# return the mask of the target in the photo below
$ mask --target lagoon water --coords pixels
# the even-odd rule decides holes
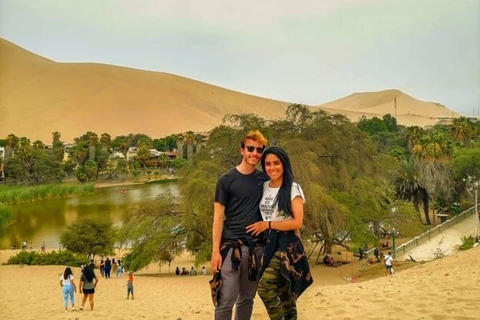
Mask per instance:
[[[120,191],[122,187],[114,187],[97,189],[95,194],[81,196],[64,199],[44,200],[31,203],[9,206],[14,216],[14,223],[0,231],[0,249],[10,249],[14,243],[20,249],[23,241],[32,242],[34,249],[39,250],[43,240],[49,249],[58,249],[60,235],[66,227],[81,219],[88,218],[101,219],[101,221],[111,222],[116,226],[121,226],[123,212],[129,207],[144,199],[150,199],[160,194],[169,192],[178,196],[178,187],[176,182],[129,186],[124,187],[127,192],[123,194]]]

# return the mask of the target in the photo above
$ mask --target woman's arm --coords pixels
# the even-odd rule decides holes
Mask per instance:
[[[63,287],[63,282],[64,281],[60,280],[60,286]]]
[[[94,279],[95,279],[94,287],[96,287],[96,286],[98,282],[98,279],[95,275]]]
[[[79,285],[79,293],[83,292],[82,291],[83,286],[83,282],[84,281],[80,280]]]
[[[280,231],[299,230],[303,225],[303,218],[304,214],[303,205],[304,204],[303,200],[300,196],[296,196],[291,202],[292,208],[292,218],[287,220],[275,221],[270,221],[270,228]],[[247,233],[250,233],[255,236],[263,232],[268,229],[269,225],[269,221],[260,221],[248,226],[247,227]]]
[[[72,278],[71,283],[74,289],[74,292],[78,292],[76,290],[76,286],[74,281]]]

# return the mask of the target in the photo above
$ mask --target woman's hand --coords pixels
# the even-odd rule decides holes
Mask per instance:
[[[268,229],[268,221],[260,221],[246,227],[246,231],[247,233],[251,233],[254,236],[256,236]]]

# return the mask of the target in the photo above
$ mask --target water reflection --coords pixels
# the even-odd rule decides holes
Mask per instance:
[[[142,185],[124,187],[127,193],[120,193],[121,187],[99,189],[95,194],[66,199],[48,200],[25,204],[10,206],[15,219],[14,223],[0,231],[0,249],[10,248],[14,244],[20,249],[22,241],[27,240],[29,246],[32,241],[34,249],[39,249],[43,240],[47,243],[47,248],[59,248],[59,236],[67,226],[72,224],[79,219],[93,218],[112,223],[116,226],[120,226],[122,222],[122,216],[124,209],[144,199],[152,198],[160,194],[169,192],[177,196],[178,192],[177,183]]]

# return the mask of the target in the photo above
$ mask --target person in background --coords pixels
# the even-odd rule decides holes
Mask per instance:
[[[105,273],[105,263],[103,259],[102,259],[100,263],[100,268],[99,266],[101,276],[104,277]]]
[[[122,277],[123,269],[122,261],[120,260],[118,260],[117,275],[117,277],[121,278]]]
[[[202,275],[206,275],[207,273],[205,266],[203,266],[202,269]]]
[[[194,267],[191,267],[190,274],[190,276],[196,276],[197,274],[196,269],[195,271]]]
[[[132,297],[132,301],[134,299],[133,282],[134,281],[132,272],[129,272],[127,283],[127,298],[128,300],[131,292]]]
[[[111,263],[112,267],[112,271],[116,278],[118,276],[117,272],[118,266],[115,260],[115,258],[112,258],[112,262]]]
[[[391,256],[391,252],[387,252],[389,253],[384,257],[386,270],[386,276],[394,274],[392,273],[393,265],[393,257]]]
[[[68,299],[70,296],[70,299],[72,307],[72,311],[75,311],[74,294],[75,291],[76,293],[76,287],[74,281],[74,277],[72,271],[70,267],[67,267],[64,272],[64,274],[60,276],[60,286],[62,287],[62,291],[64,300],[64,304],[65,312],[68,312]]]
[[[112,266],[112,263],[108,257],[107,256],[105,263],[105,277],[106,279],[110,278],[110,274]]]
[[[177,265],[175,272],[175,273],[178,277],[180,274],[180,270],[178,266]]]
[[[94,308],[94,295],[96,286],[98,282],[98,279],[95,274],[92,265],[88,265],[84,267],[83,272],[80,279],[79,289],[84,295],[82,301],[82,305],[79,310],[83,310],[86,302],[87,298],[89,299],[90,309],[93,310]]]

